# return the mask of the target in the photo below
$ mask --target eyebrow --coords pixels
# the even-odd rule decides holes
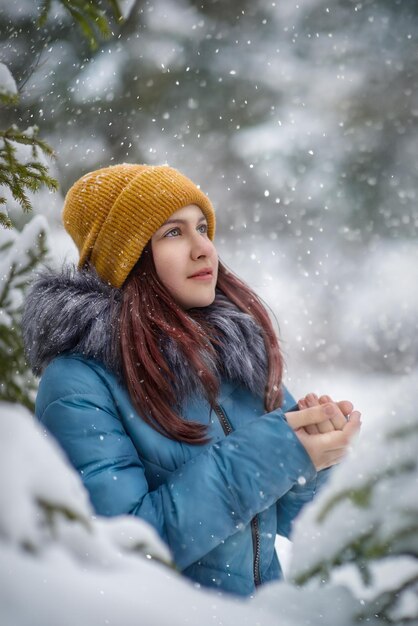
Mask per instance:
[[[187,224],[188,222],[188,220],[180,219],[168,219],[163,225],[162,227],[164,227],[169,224]],[[204,221],[207,221],[205,216],[202,215],[202,217],[200,217],[197,223],[199,224]]]

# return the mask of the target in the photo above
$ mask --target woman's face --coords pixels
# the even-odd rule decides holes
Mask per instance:
[[[209,306],[214,300],[218,269],[218,256],[214,245],[207,235],[207,222],[200,208],[195,205],[189,205],[175,212],[154,235],[151,240],[151,244],[154,262],[159,279],[178,304],[184,309]]]

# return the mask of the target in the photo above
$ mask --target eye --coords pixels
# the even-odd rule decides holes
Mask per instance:
[[[175,237],[179,235],[180,233],[180,229],[177,227],[168,231],[164,236],[165,237]]]
[[[206,234],[208,231],[208,227],[206,223],[203,223],[198,226],[198,231],[203,234]]]

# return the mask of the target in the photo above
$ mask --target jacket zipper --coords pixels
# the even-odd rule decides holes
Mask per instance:
[[[260,566],[260,536],[258,520],[257,514],[251,521],[251,528],[253,547],[253,574],[255,587],[259,587],[261,583]],[[227,436],[233,432],[232,427],[224,411],[220,405],[216,404],[214,410],[219,420],[225,435]]]
[[[226,436],[232,433],[233,431],[232,427],[225,413],[219,404],[214,405],[214,409],[220,422],[223,429],[224,433]]]
[[[256,587],[260,586],[261,582],[260,569],[260,537],[258,520],[258,516],[256,515],[251,522],[252,535],[253,543],[253,554],[254,552],[253,568],[254,582]]]

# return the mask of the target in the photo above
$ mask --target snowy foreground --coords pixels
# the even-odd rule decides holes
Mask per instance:
[[[381,623],[373,618],[377,605],[395,623],[403,624],[406,617],[418,623],[417,579],[418,575],[417,420],[411,421],[407,415],[390,416],[381,423],[379,433],[368,431],[352,454],[335,472],[329,485],[298,522],[290,570],[292,578],[301,583],[310,578],[309,584],[301,587],[288,583],[276,583],[266,587],[252,601],[237,600],[198,588],[184,579],[169,565],[170,555],[149,526],[139,520],[126,517],[107,519],[94,517],[83,485],[54,442],[44,434],[28,412],[20,406],[2,403],[0,407],[0,623],[12,626],[186,625],[316,626],[347,626],[357,623],[357,615],[368,616],[367,624]],[[391,590],[402,587],[404,591],[391,603]],[[328,576],[331,580],[323,586],[320,579]]]

